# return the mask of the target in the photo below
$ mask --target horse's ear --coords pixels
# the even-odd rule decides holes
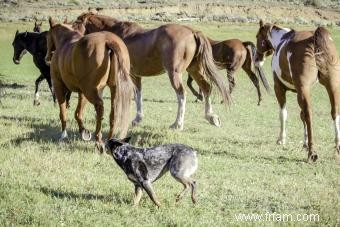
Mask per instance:
[[[54,27],[55,23],[53,19],[51,18],[53,17],[49,17],[49,20],[50,28]]]
[[[15,34],[16,37],[19,33],[19,30],[17,30]]]
[[[63,23],[66,24],[68,24],[67,17],[65,18]]]
[[[259,23],[260,27],[263,27],[264,23],[262,19],[260,19]]]
[[[128,137],[121,140],[125,143],[129,143],[129,142],[131,139],[131,137]]]

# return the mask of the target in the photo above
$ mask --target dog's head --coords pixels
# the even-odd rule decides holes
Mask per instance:
[[[117,148],[125,144],[129,143],[129,142],[131,138],[132,137],[128,137],[121,140],[117,139],[114,138],[107,141],[105,145],[106,147],[106,152],[110,155],[112,155],[115,159],[119,159],[119,154],[116,152]]]

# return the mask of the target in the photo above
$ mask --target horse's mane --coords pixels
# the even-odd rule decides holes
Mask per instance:
[[[146,30],[141,27],[141,26],[134,22],[125,21],[121,21],[115,18],[109,16],[103,15],[94,14],[93,12],[85,12],[78,16],[77,20],[82,22],[90,20],[92,23],[105,24],[105,26],[110,27],[115,31],[122,34],[122,36],[129,36],[134,34],[138,32],[142,32]]]

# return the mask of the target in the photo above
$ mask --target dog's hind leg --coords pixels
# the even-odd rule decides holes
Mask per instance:
[[[191,194],[192,202],[195,203],[196,203],[197,199],[196,193],[197,189],[197,186],[196,181],[193,181],[191,184],[191,190],[192,188]]]
[[[188,191],[190,188],[191,186],[191,194],[192,202],[195,203],[196,203],[196,182],[194,181],[190,178],[182,176],[174,176],[174,178],[178,181],[183,184],[184,188],[176,197],[176,202],[179,202],[184,196]]]
[[[156,206],[160,207],[161,204],[160,203],[155,193],[149,180],[146,180],[142,182],[142,186],[145,191],[146,191],[150,198],[155,204]]]
[[[142,196],[142,187],[136,184],[135,187],[135,194],[134,201],[134,205],[136,208],[139,204],[140,200]]]
[[[192,153],[190,152],[188,153],[181,153],[174,156],[170,163],[170,168],[169,170],[172,176],[178,181],[183,184],[184,188],[182,192],[178,194],[176,198],[176,202],[177,202],[183,198],[183,197],[191,187],[192,193],[191,197],[194,204],[196,201],[196,183],[190,176],[195,173],[195,172],[197,168],[197,160],[196,153]]]

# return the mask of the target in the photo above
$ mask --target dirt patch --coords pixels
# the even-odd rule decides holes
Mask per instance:
[[[5,21],[30,21],[36,18],[39,20],[47,20],[48,16],[52,15],[57,19],[63,20],[66,16],[70,19],[73,19],[83,12],[89,10],[112,16],[122,20],[176,22],[181,21],[198,21],[205,22],[210,21],[227,22],[250,23],[257,23],[260,18],[266,21],[288,24],[340,26],[340,5],[333,1],[301,1],[257,2],[251,1],[229,2],[189,1],[186,3],[175,1],[129,1],[129,3],[122,1],[111,2],[103,0],[92,4],[76,0],[68,1],[36,1],[4,1],[0,2],[1,7],[0,12],[0,20]]]

